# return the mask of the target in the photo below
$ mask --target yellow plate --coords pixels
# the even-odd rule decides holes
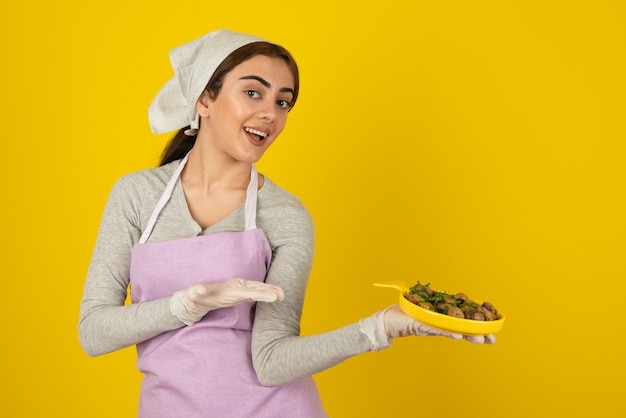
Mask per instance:
[[[399,299],[399,306],[405,313],[421,323],[451,332],[461,333],[467,335],[482,335],[491,334],[501,330],[505,320],[505,316],[498,310],[497,319],[492,321],[482,321],[463,319],[442,314],[420,307],[411,302],[405,297],[409,292],[409,288],[404,282],[398,281],[390,281],[388,282],[374,283],[374,286],[394,288],[400,292]]]

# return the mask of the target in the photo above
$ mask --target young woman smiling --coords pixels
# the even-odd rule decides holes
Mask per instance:
[[[150,126],[155,133],[178,131],[164,151],[161,166],[125,175],[114,186],[107,202],[84,287],[79,326],[80,341],[88,355],[99,355],[136,344],[139,369],[143,374],[139,406],[139,417],[326,417],[312,375],[358,354],[388,347],[393,338],[410,335],[423,336],[441,335],[457,339],[464,337],[428,327],[409,318],[395,305],[354,323],[319,335],[300,336],[300,321],[306,287],[313,259],[314,235],[312,218],[299,200],[256,171],[254,165],[282,132],[299,92],[298,67],[286,49],[250,35],[220,29],[171,51],[170,57],[175,74],[157,95],[149,109]],[[493,336],[465,337],[475,343],[494,343]],[[132,305],[123,304],[130,284]]]

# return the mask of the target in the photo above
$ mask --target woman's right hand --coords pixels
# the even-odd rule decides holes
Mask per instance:
[[[217,283],[197,283],[184,290],[175,293],[172,299],[172,312],[183,322],[188,325],[197,322],[210,311],[221,308],[230,307],[241,303],[258,301],[265,302],[276,302],[284,299],[284,292],[280,287],[262,282],[236,278]]]

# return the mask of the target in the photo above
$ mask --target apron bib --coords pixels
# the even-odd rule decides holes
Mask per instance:
[[[252,367],[251,352],[251,332],[255,308],[254,302],[211,311],[196,324],[166,332],[137,345],[137,368],[143,373],[138,416],[142,418],[249,417],[325,417],[317,389],[311,376],[279,387],[265,387],[260,384]],[[245,207],[246,229],[242,232],[225,232],[154,243],[147,243],[160,212],[169,199],[187,160],[186,155],[173,175],[156,207],[140,240],[132,249],[130,273],[132,301],[136,303],[169,297],[175,292],[198,282],[213,283],[239,277],[248,280],[265,281],[272,254],[268,241],[262,229],[256,227],[257,174],[253,165]]]

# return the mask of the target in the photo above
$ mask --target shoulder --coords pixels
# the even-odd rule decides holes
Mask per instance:
[[[308,210],[299,198],[274,183],[266,177],[264,185],[259,191],[257,207],[257,223],[265,232],[274,247],[289,243],[303,244],[307,247],[312,246],[314,239],[314,227],[312,218]]]
[[[279,186],[266,177],[263,187],[260,189],[258,197],[258,211],[267,211],[272,213],[277,216],[286,216],[295,217],[302,221],[310,222],[310,213],[306,207],[298,197]]]
[[[147,189],[163,189],[166,185],[179,162],[176,161],[166,165],[154,168],[149,168],[126,174],[119,178],[114,185],[114,189],[127,192],[133,192],[144,191]]]
[[[109,195],[107,205],[111,207],[121,209],[125,211],[129,210],[138,213],[154,205],[164,190],[171,175],[177,166],[177,162],[175,162],[164,166],[145,169],[123,175],[114,184]]]

